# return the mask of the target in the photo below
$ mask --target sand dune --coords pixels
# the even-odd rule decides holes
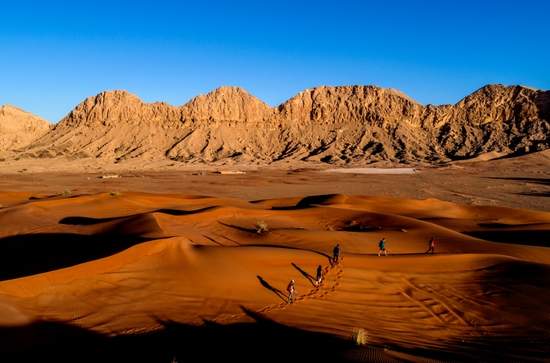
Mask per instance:
[[[0,239],[0,325],[19,329],[35,321],[57,321],[108,336],[155,334],[166,329],[163,320],[198,327],[206,320],[226,326],[254,321],[250,311],[290,328],[336,336],[350,342],[354,330],[365,329],[370,346],[355,358],[370,354],[402,361],[420,347],[432,357],[493,357],[495,344],[499,345],[498,359],[540,359],[547,353],[550,306],[548,288],[550,284],[550,213],[520,209],[460,205],[441,201],[334,195],[262,200],[251,202],[236,199],[138,193],[80,195],[71,197],[47,196],[29,198],[29,194],[0,193]],[[297,281],[298,300],[294,305],[286,305],[285,286],[291,278]],[[344,261],[330,268],[328,257],[336,241],[343,247]],[[312,277],[318,264],[323,265],[327,276],[320,287],[313,286]],[[386,236],[390,257],[377,257],[377,240]],[[493,232],[517,230],[517,240],[498,241]],[[438,238],[436,256],[424,255],[430,236]],[[375,346],[391,346],[390,351],[368,351]],[[518,238],[534,231],[529,240]]]

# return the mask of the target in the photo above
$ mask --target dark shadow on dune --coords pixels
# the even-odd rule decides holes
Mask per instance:
[[[257,277],[262,286],[267,289],[273,292],[280,298],[285,302],[287,302],[287,297],[281,290],[276,288],[271,285],[264,279],[260,276],[258,275]]]
[[[123,219],[128,218],[128,216],[124,217],[97,218],[73,216],[64,217],[57,223],[65,225],[94,225],[114,221]]]
[[[243,309],[254,322],[223,325],[207,321],[201,327],[169,321],[158,321],[162,328],[158,331],[134,335],[108,337],[79,327],[58,322],[38,322],[31,325],[20,327],[0,328],[0,355],[5,362],[178,362],[323,362],[359,362],[363,360],[354,359],[354,354],[357,350],[352,341],[321,333],[316,333],[286,326],[267,319],[260,315]],[[382,349],[375,348],[375,353],[382,358],[386,355]]]
[[[506,180],[522,182],[529,183],[544,185],[550,185],[550,178],[543,178],[523,177],[487,177],[487,179],[502,180]]]
[[[30,196],[27,201],[36,201],[54,199],[72,199],[88,195],[86,194],[71,194],[65,195],[62,193],[58,194],[52,194],[41,197],[34,196]]]
[[[516,194],[525,196],[542,197],[550,197],[550,192],[524,192],[522,193],[516,193]]]
[[[173,209],[161,209],[153,210],[148,212],[131,215],[117,217],[103,218],[98,218],[78,216],[70,216],[64,218],[59,221],[60,224],[69,225],[94,225],[113,221],[118,220],[122,220],[130,218],[133,218],[153,213],[158,213],[171,215],[176,216],[189,215],[204,212],[217,207],[207,207],[189,211]]]
[[[28,198],[29,201],[45,200],[49,199],[60,196],[58,195],[51,194],[53,195],[48,195],[41,197],[35,196],[33,195]]]
[[[39,321],[28,325],[9,327],[0,327],[0,355],[2,361],[11,362],[52,362],[56,361],[67,362],[71,361],[78,362],[92,362],[95,357],[99,357],[106,352],[109,339],[102,335],[73,325],[55,321]]]
[[[500,230],[480,231],[470,231],[462,232],[463,234],[493,242],[499,242],[524,245],[537,246],[550,247],[550,230],[513,230],[504,229]]]
[[[86,235],[67,233],[50,233],[48,234],[31,234],[10,236],[0,239],[0,246],[2,250],[0,257],[0,280],[12,279],[59,269],[105,257],[124,250],[136,244],[153,239],[132,235],[119,235],[115,233],[90,235]]]
[[[511,260],[494,264],[483,269],[486,275],[485,277],[486,281],[495,281],[499,283],[500,288],[506,288],[506,286],[528,285],[537,289],[543,290],[545,286],[550,285],[550,265],[519,260]],[[506,281],[506,285],[501,282]]]
[[[212,210],[218,208],[218,206],[208,206],[210,207],[206,207],[192,210],[186,210],[170,209],[164,208],[153,211],[153,213],[160,213],[172,215],[174,216],[189,215],[200,213]]]
[[[44,321],[18,327],[0,327],[0,356],[4,362],[191,362],[349,362],[471,361],[492,362],[545,360],[549,338],[545,335],[530,338],[502,337],[481,337],[452,342],[443,351],[413,346],[401,347],[396,344],[356,346],[351,339],[344,339],[328,334],[308,331],[284,325],[269,319],[262,315],[243,308],[244,312],[253,322],[222,325],[208,320],[199,326],[180,323],[173,321],[156,319],[161,328],[153,332],[121,336],[107,336],[76,326],[60,322]]]
[[[340,194],[327,194],[325,195],[320,195],[308,196],[301,199],[296,205],[296,207],[300,208],[301,207],[308,207],[316,205],[328,204],[328,201],[333,198],[338,196]]]
[[[315,278],[307,272],[301,268],[296,264],[295,263],[291,263],[292,266],[296,269],[314,286],[316,286],[315,283]]]
[[[30,201],[46,200],[51,199],[72,199],[76,198],[87,195],[85,194],[71,194],[65,195],[62,193],[60,194],[51,194],[46,196],[40,197],[35,196],[31,196],[27,199]]]
[[[297,210],[310,208],[315,207],[319,205],[328,204],[329,200],[339,195],[337,194],[328,194],[326,195],[322,195],[308,196],[303,198],[294,205],[292,206],[274,206],[270,209],[275,210]]]

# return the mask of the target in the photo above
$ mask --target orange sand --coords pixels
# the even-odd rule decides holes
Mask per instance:
[[[433,199],[421,200],[337,195],[267,200],[251,202],[235,199],[125,192],[120,194],[85,195],[68,198],[41,196],[28,201],[29,193],[0,193],[0,246],[2,250],[0,284],[0,325],[17,327],[39,319],[66,322],[101,333],[116,335],[154,331],[162,328],[159,319],[199,325],[206,319],[223,324],[251,321],[241,306],[288,326],[350,338],[353,331],[361,328],[368,332],[369,343],[402,347],[450,351],[463,342],[475,342],[460,349],[468,351],[490,351],[493,339],[518,345],[523,358],[544,356],[545,345],[523,352],[520,346],[532,337],[548,337],[550,323],[550,212],[518,209],[460,205]],[[276,289],[284,293],[289,279],[297,280],[298,301],[288,306]],[[320,288],[314,287],[305,274],[313,275],[318,264],[325,266],[328,275]],[[342,246],[344,261],[334,268],[329,268],[328,257],[337,241]],[[386,237],[390,257],[376,257],[378,239]],[[423,254],[432,235],[438,239],[435,256]],[[528,240],[497,241],[504,232],[515,236],[529,235]],[[267,232],[257,234],[256,225],[263,222],[268,228]],[[273,289],[265,288],[259,277]]]

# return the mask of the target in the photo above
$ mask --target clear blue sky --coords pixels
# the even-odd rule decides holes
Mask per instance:
[[[506,1],[398,1],[350,1],[346,0],[286,1],[115,1],[29,1],[19,0],[2,3],[0,15],[0,104],[10,103],[56,122],[85,97],[110,89],[125,89],[136,94],[146,101],[165,101],[175,105],[183,104],[195,95],[207,92],[221,85],[239,85],[271,105],[277,105],[303,89],[319,85],[373,84],[400,89],[422,103],[454,103],[467,94],[488,83],[521,84],[544,89],[550,89],[550,1],[540,0]]]

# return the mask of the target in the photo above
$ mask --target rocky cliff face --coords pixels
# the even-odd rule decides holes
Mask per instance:
[[[405,158],[407,148],[421,154],[426,146],[421,142],[426,133],[421,127],[422,106],[397,91],[370,86],[355,86],[353,87],[321,87],[302,92],[279,107],[280,117],[284,119],[292,132],[292,139],[298,142],[293,148],[300,151],[297,156],[306,160],[333,162],[361,162],[379,160],[396,160]]]
[[[437,137],[436,141],[440,144],[446,157],[451,158],[463,158],[472,157],[480,153],[492,151],[512,152],[527,152],[547,149],[550,145],[550,126],[547,112],[548,106],[549,91],[543,92],[519,86],[507,87],[496,85],[491,85],[482,88],[462,100],[444,114],[445,121],[436,133]]]
[[[198,161],[212,162],[226,159],[234,161],[256,161],[269,162],[276,145],[274,141],[280,131],[273,128],[274,112],[269,106],[247,92],[237,87],[222,87],[205,95],[198,96],[182,107],[183,117],[186,131],[182,138],[167,151],[166,156],[173,160],[189,162]]]
[[[362,164],[382,160],[398,162],[437,162],[474,157],[492,150],[510,154],[542,150],[550,147],[550,92],[515,86],[490,85],[482,88],[454,105],[424,106],[397,91],[370,86],[322,87],[306,90],[274,109],[238,87],[224,87],[195,98],[179,108],[162,103],[146,104],[131,94],[122,91],[106,92],[87,99],[79,105],[49,133],[28,147],[24,155],[28,157],[62,156],[99,158],[108,162],[139,158],[151,160],[168,158],[180,162],[252,162],[265,164],[274,162],[299,160],[344,164]]]
[[[172,144],[176,142],[183,122],[181,109],[164,103],[145,104],[137,97],[125,91],[112,91],[101,93],[82,102],[55,126],[52,131],[32,144],[22,156],[41,157],[50,157],[67,156],[73,158],[97,158],[115,162],[133,158],[139,158],[154,159],[162,155]]]
[[[45,134],[50,130],[50,126],[48,122],[36,116],[15,107],[8,105],[0,106],[0,152],[9,151],[17,149],[26,146],[39,137]]]

